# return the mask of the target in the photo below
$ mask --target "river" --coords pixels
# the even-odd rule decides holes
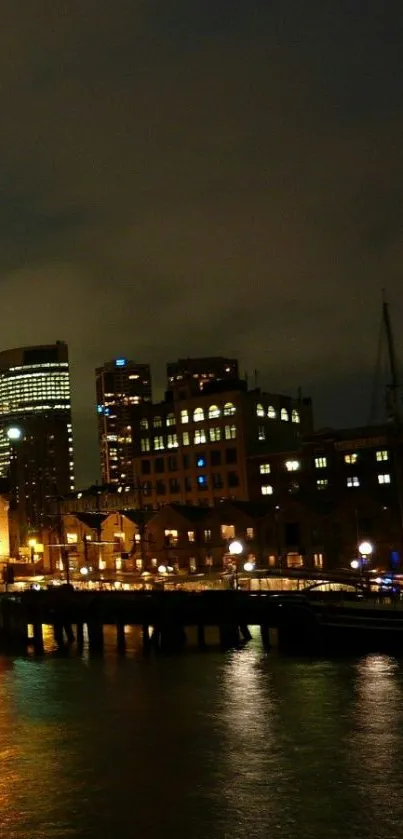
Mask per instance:
[[[139,639],[135,631],[129,633],[127,656],[117,656],[111,634],[107,636],[104,657],[90,658],[86,649],[81,657],[64,658],[51,654],[51,640],[44,658],[0,658],[0,839],[93,839],[163,839],[345,839],[397,839],[403,822],[403,662],[377,654],[346,661],[292,659],[262,649],[257,631],[246,648],[225,653],[213,649],[202,654],[194,649],[174,657],[141,656]]]

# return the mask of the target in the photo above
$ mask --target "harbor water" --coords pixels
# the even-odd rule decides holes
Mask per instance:
[[[397,839],[403,822],[403,661],[383,655],[370,655],[347,660],[314,660],[281,656],[277,651],[263,651],[257,630],[248,646],[224,653],[215,648],[201,654],[195,647],[180,655],[142,657],[139,634],[128,632],[126,656],[117,655],[113,636],[107,632],[104,656],[90,657],[86,648],[82,656],[61,657],[53,653],[50,638],[44,657],[0,657],[0,839],[101,839],[137,837],[141,839],[323,839]]]

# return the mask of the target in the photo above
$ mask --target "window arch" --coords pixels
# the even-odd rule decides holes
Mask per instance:
[[[273,419],[277,418],[276,417],[276,411],[274,407],[275,406],[270,405],[268,408],[267,413],[268,418]]]
[[[203,409],[201,407],[194,409],[193,416],[193,421],[195,422],[199,422],[204,420],[204,413]]]
[[[284,421],[288,422],[289,420],[289,415],[287,409],[283,408],[281,410],[281,420]]]
[[[219,407],[216,405],[211,405],[208,411],[208,415],[209,419],[217,418],[219,417],[221,412],[220,411]]]
[[[265,411],[263,406],[261,403],[257,403],[256,408],[256,413],[257,417],[264,417],[265,415]]]
[[[293,409],[292,412],[292,422],[296,423],[300,423],[300,416],[299,412],[295,409]]]
[[[235,414],[236,410],[234,404],[230,402],[226,402],[224,406],[224,416],[230,416]]]
[[[143,430],[148,430],[149,426],[149,423],[147,418],[142,418],[140,421],[140,429]]]

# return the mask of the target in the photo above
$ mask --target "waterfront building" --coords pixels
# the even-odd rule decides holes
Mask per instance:
[[[141,506],[152,509],[171,502],[209,506],[228,498],[249,500],[249,492],[247,463],[249,457],[262,452],[282,451],[286,448],[299,445],[302,435],[311,432],[313,425],[311,400],[263,392],[259,389],[249,390],[245,381],[239,380],[213,381],[205,385],[201,391],[191,380],[182,382],[167,393],[164,402],[140,405],[132,411],[133,447],[133,482],[141,493]]]
[[[38,536],[46,521],[52,496],[65,494],[74,489],[74,448],[71,416],[68,348],[64,342],[59,341],[54,344],[19,348],[0,352],[0,477],[9,478],[11,497],[11,514],[17,518],[16,542],[11,551],[18,551],[18,545],[24,545],[29,537]]]
[[[151,400],[151,372],[148,364],[142,364],[122,358],[117,358],[96,369],[96,390],[98,425],[98,437],[101,465],[101,476],[103,484],[117,484],[131,480],[132,466],[132,446],[131,407]]]

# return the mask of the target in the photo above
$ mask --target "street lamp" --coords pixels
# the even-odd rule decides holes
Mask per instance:
[[[358,550],[361,557],[364,562],[373,552],[374,548],[372,544],[372,543],[367,540],[363,540],[358,546]]]
[[[35,552],[35,548],[37,544],[37,540],[36,538],[32,538],[28,540],[28,545],[30,549],[30,554],[32,564],[34,562]]]
[[[244,548],[242,542],[236,539],[235,539],[229,543],[228,548],[229,553],[234,560],[235,576],[235,589],[238,590],[238,558],[243,552]]]
[[[248,572],[252,572],[255,568],[255,563],[251,561],[247,561],[243,566],[245,571]]]

